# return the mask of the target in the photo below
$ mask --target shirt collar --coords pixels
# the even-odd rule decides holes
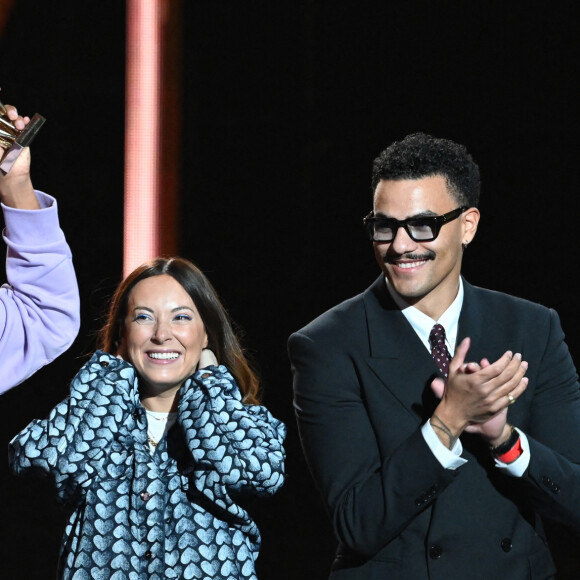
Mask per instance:
[[[415,307],[408,304],[403,299],[393,288],[385,276],[387,288],[394,301],[426,347],[430,352],[429,335],[434,324],[438,322],[445,328],[446,338],[446,343],[449,351],[453,355],[455,347],[457,335],[459,317],[462,306],[464,294],[464,290],[461,276],[459,279],[459,287],[457,295],[453,302],[438,320],[434,320]]]

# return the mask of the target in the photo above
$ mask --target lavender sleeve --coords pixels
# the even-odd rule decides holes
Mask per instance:
[[[40,368],[53,360],[70,346],[78,334],[80,323],[80,307],[79,292],[70,250],[59,224],[56,199],[36,190],[41,210],[22,210],[1,205],[5,223],[3,238],[7,246],[6,271],[7,282],[0,287],[0,394],[20,384]]]

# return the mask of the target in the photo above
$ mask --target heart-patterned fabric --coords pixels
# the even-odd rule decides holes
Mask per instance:
[[[9,457],[13,473],[46,473],[54,481],[59,499],[71,513],[64,535],[57,578],[80,580],[162,580],[170,579],[257,580],[254,565],[261,543],[258,527],[240,503],[244,497],[274,494],[283,485],[286,426],[262,406],[244,405],[234,379],[224,366],[200,369],[181,386],[177,422],[160,442],[154,454],[150,453],[147,438],[147,418],[139,399],[137,374],[131,364],[98,350],[72,381],[70,396],[53,410],[47,419],[33,421],[10,442]]]

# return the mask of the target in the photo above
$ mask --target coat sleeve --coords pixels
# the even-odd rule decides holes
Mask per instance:
[[[534,361],[528,389],[533,396],[528,403],[525,394],[521,405],[529,404],[529,416],[522,421],[522,428],[527,435],[530,446],[530,463],[521,480],[522,492],[526,493],[536,510],[544,516],[569,526],[580,534],[580,387],[577,373],[568,349],[558,315],[554,310],[549,310],[549,317],[545,317],[536,335],[546,338],[542,345],[543,351],[538,354],[538,360]],[[514,421],[519,428],[518,415],[514,413]],[[513,406],[515,413],[517,405]]]
[[[33,421],[12,439],[9,445],[9,463],[14,474],[19,475],[27,474],[48,477],[54,481],[59,500],[66,505],[76,502],[99,472],[111,451],[117,451],[123,458],[123,449],[131,446],[122,444],[120,428],[126,421],[130,411],[128,382],[123,373],[133,375],[133,368],[123,368],[124,363],[105,353],[97,353],[77,374],[71,383],[70,396],[55,407],[46,419]],[[117,459],[119,474],[111,473],[111,477],[120,476],[125,468],[124,462]],[[111,366],[118,365],[121,372],[107,371],[111,359],[117,360]]]
[[[232,492],[242,492],[261,495],[269,495],[274,493],[283,485],[285,453],[283,445],[286,434],[286,426],[278,420],[263,406],[243,404],[238,386],[224,365],[202,368],[183,386],[178,409],[180,424],[184,434],[187,446],[193,457],[196,471],[195,485],[202,491],[212,488],[216,491],[215,495],[228,495]]]
[[[0,394],[18,385],[40,368],[53,360],[70,346],[77,335],[80,323],[79,291],[73,266],[71,251],[59,226],[56,201],[48,195],[36,192],[42,208],[38,210],[21,210],[2,206],[6,226],[2,235],[7,246],[6,273],[8,283],[0,286]]]
[[[337,332],[319,333],[296,332],[289,339],[288,346],[294,380],[294,403],[301,442],[307,463],[329,514],[336,536],[340,543],[363,558],[371,558],[415,520],[427,517],[426,508],[459,476],[461,469],[454,470],[444,469],[432,453],[421,433],[420,426],[408,427],[416,422],[400,410],[384,416],[385,430],[397,433],[397,439],[388,444],[392,450],[387,456],[379,447],[377,439],[379,435],[370,421],[362,384],[365,380],[353,356],[344,345],[348,340],[337,339]]]

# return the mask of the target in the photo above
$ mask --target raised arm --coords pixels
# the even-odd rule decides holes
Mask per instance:
[[[193,378],[183,389],[179,404],[179,420],[189,448],[195,461],[196,483],[201,491],[209,486],[221,489],[229,495],[233,491],[264,495],[274,494],[283,485],[285,452],[283,445],[286,434],[286,427],[282,422],[274,418],[265,407],[257,405],[243,405],[237,383],[224,365],[211,365],[196,372]]]
[[[133,464],[133,440],[128,431],[135,423],[134,414],[139,404],[135,389],[130,387],[135,379],[135,371],[129,364],[98,350],[76,375],[71,384],[70,396],[55,407],[46,419],[34,420],[12,439],[9,445],[9,461],[12,471],[17,475],[29,474],[47,477],[54,482],[59,500],[67,505],[80,501],[85,491],[104,468],[111,479],[124,477]]]
[[[0,288],[0,394],[18,385],[40,368],[53,360],[70,346],[78,334],[80,323],[80,309],[79,292],[70,250],[59,224],[56,201],[50,196],[34,190],[30,176],[30,149],[25,148],[10,171],[5,176],[0,171],[0,200],[5,224],[3,238],[7,246],[6,273],[7,283]],[[6,109],[17,128],[22,128],[27,118],[20,117],[15,108],[7,105]]]

